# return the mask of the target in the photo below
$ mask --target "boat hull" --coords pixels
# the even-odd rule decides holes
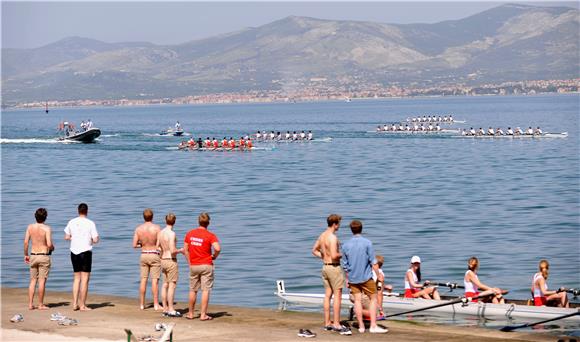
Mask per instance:
[[[65,137],[59,138],[59,140],[66,141],[74,141],[84,143],[94,143],[97,137],[98,138],[101,134],[101,130],[97,128],[91,128],[91,129],[71,135]]]
[[[466,304],[461,303],[439,307],[424,311],[423,313],[427,313],[431,312],[436,313],[466,315],[482,317],[528,318],[541,319],[548,319],[576,312],[578,308],[567,308],[548,307],[544,306],[540,307],[526,305],[521,301],[514,301],[514,303],[500,304],[495,304],[479,302],[470,302]],[[420,298],[404,298],[400,296],[391,296],[384,293],[383,300],[383,309],[396,312],[410,311],[448,302],[450,300],[427,300]],[[322,306],[324,297],[324,294],[292,293],[286,293],[283,284],[278,283],[278,290],[276,294],[279,298],[291,303],[307,304],[311,305]],[[341,306],[348,308],[353,306],[347,294],[343,294],[341,302]],[[567,318],[567,320],[580,322],[580,315]]]

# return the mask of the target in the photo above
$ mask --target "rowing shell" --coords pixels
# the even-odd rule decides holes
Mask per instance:
[[[256,143],[309,143],[327,143],[332,141],[332,137],[325,137],[323,138],[314,139],[308,140],[309,139],[296,140],[288,139],[290,140],[283,139],[279,140],[275,139],[257,140],[252,140]]]
[[[459,133],[459,129],[442,129],[438,131],[404,131],[406,130],[400,131],[382,131],[384,130],[378,131],[377,130],[371,131],[367,131],[367,133],[388,134],[406,134],[410,135],[417,134],[455,134]]]
[[[524,305],[524,301],[508,301],[511,303],[505,304],[495,304],[479,302],[469,302],[466,304],[461,303],[434,308],[428,311],[433,312],[452,314],[469,315],[481,317],[531,318],[546,319],[552,318],[576,312],[578,308],[562,308],[542,306],[541,307]],[[429,307],[438,304],[448,303],[451,300],[428,300],[421,298],[404,298],[397,294],[393,294],[383,293],[383,309],[395,311],[407,311]],[[293,293],[285,292],[284,280],[278,280],[276,295],[287,302],[322,306],[324,297],[324,294]],[[348,294],[342,294],[341,306],[348,308],[353,306],[349,299]],[[567,320],[580,322],[580,316],[567,317]]]
[[[561,133],[547,133],[539,135],[538,134],[532,135],[527,134],[519,135],[465,135],[453,136],[459,138],[506,138],[511,139],[534,138],[568,138],[568,132],[563,132]]]
[[[238,148],[230,149],[232,148],[192,148],[185,146],[187,147],[176,147],[180,150],[188,151],[211,152],[241,152],[262,151],[270,151],[274,149],[273,147],[255,147],[255,146],[250,149],[246,148],[242,149]]]

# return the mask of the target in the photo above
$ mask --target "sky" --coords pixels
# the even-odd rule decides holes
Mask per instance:
[[[1,7],[2,27],[2,48],[30,48],[39,47],[67,37],[76,36],[95,39],[111,43],[116,42],[143,41],[159,44],[177,44],[252,27],[260,26],[291,15],[306,16],[324,19],[369,21],[387,23],[430,23],[463,18],[499,5],[506,2],[476,1],[435,2],[437,1],[405,2],[281,2],[153,2],[131,1],[122,2],[104,1],[91,2],[87,1],[61,2],[35,1],[2,1]],[[526,4],[542,6],[565,6],[578,8],[578,2],[544,1],[542,2],[526,2]]]

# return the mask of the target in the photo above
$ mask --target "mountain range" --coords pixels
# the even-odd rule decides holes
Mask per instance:
[[[477,83],[541,79],[564,79],[579,78],[580,69],[579,46],[580,18],[578,9],[566,7],[542,7],[514,4],[505,4],[460,20],[452,20],[431,24],[387,24],[370,22],[327,20],[305,17],[291,16],[262,26],[175,45],[157,45],[145,42],[109,43],[81,37],[70,37],[42,47],[30,49],[2,48],[2,105],[31,101],[52,100],[141,98],[161,98],[224,92],[241,92],[251,90],[276,90],[291,91],[301,87],[312,78],[321,79],[329,85],[361,86],[367,84],[387,85]]]

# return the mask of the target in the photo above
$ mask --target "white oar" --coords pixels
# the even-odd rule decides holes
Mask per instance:
[[[403,312],[394,314],[386,315],[385,318],[391,317],[408,314],[432,309],[445,306],[461,303],[465,304],[473,300],[489,296],[495,293],[492,291],[488,290],[474,297],[462,297],[456,300],[452,300],[445,303],[438,304],[431,306],[413,310]],[[501,294],[506,294],[508,291],[505,291]]]
[[[522,328],[530,327],[541,324],[549,322],[558,320],[563,319],[577,315],[580,315],[580,311],[578,311],[573,313],[564,315],[549,319],[533,323],[521,324],[522,325],[504,326],[503,328],[499,329],[504,332],[507,332]]]

